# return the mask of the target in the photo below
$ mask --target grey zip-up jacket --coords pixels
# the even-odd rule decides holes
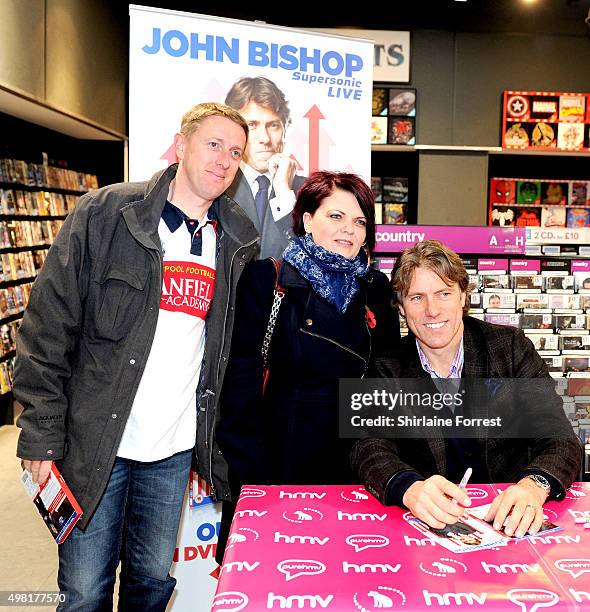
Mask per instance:
[[[171,182],[177,172],[176,164],[156,174],[149,182],[125,183],[108,186],[83,196],[58,235],[31,292],[17,340],[17,356],[14,374],[14,394],[25,408],[17,424],[22,428],[16,455],[27,460],[54,460],[85,512],[77,526],[85,530],[106,487],[128,416],[153,343],[161,299],[163,259],[158,226]],[[242,209],[224,194],[214,204],[222,231],[218,244],[215,292],[207,320],[205,356],[197,395],[199,460],[202,475],[212,482],[215,491],[224,488],[225,461],[216,452],[209,423],[215,418],[217,392],[223,378],[231,340],[236,285],[246,263],[259,253],[258,233]]]

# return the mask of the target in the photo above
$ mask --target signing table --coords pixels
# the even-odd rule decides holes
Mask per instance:
[[[483,550],[455,554],[433,542],[408,523],[408,513],[400,508],[384,507],[361,486],[291,487],[248,486],[243,488],[237,507],[212,611],[304,609],[365,612],[387,609],[412,611],[439,609],[500,610],[534,612],[545,609],[578,611],[590,610],[590,529],[574,519],[585,517],[590,523],[590,483],[576,483],[570,488],[564,501],[545,504],[545,516],[563,530]],[[489,504],[502,485],[474,485],[467,488],[473,507]]]

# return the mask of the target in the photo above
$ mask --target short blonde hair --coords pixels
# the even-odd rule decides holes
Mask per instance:
[[[397,260],[392,273],[392,286],[394,293],[394,300],[396,304],[401,304],[402,298],[407,296],[413,279],[415,270],[419,267],[427,268],[436,274],[449,286],[457,282],[462,293],[466,293],[466,299],[463,308],[463,317],[468,314],[470,307],[469,291],[470,293],[469,276],[462,260],[456,253],[437,240],[425,240],[403,251]]]
[[[194,106],[185,113],[182,118],[180,132],[183,136],[188,137],[196,130],[201,122],[208,117],[213,116],[222,116],[227,118],[239,125],[243,129],[247,140],[249,131],[247,123],[240,113],[234,109],[224,104],[212,102],[204,102]]]

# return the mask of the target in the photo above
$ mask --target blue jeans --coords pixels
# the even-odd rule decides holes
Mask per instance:
[[[117,566],[121,560],[119,596],[119,610],[149,612],[164,611],[177,581],[168,575],[175,549],[183,498],[190,472],[192,451],[188,450],[161,461],[146,463],[120,458],[116,459],[106,490],[86,530],[74,529],[63,544],[59,545],[59,565],[58,582],[60,590],[66,593],[66,600],[57,610],[64,612],[80,611],[113,611],[113,591]]]

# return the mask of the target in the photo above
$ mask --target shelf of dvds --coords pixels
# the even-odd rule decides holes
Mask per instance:
[[[67,216],[74,208],[80,195],[99,186],[96,175],[43,164],[28,163],[22,160],[6,158],[0,160],[0,380],[0,401],[10,392],[12,371],[14,362],[16,333],[30,294],[34,280],[46,257],[50,246]]]

